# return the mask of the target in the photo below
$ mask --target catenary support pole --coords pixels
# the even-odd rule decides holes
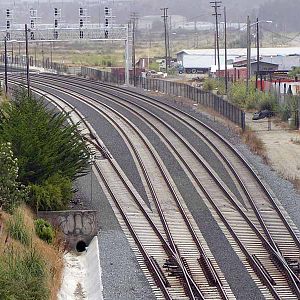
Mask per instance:
[[[127,34],[125,42],[125,85],[129,86],[129,26],[130,26],[128,23],[127,30]]]
[[[131,17],[132,21],[132,56],[133,74],[133,85],[136,86],[136,32],[137,26],[138,16],[136,12],[134,12]]]

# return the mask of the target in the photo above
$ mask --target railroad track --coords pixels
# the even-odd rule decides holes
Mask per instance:
[[[236,155],[225,155],[218,151],[218,146],[213,150],[222,158],[234,177],[240,184],[249,207],[245,208],[240,206],[236,198],[195,150],[184,138],[177,133],[160,118],[141,106],[127,100],[126,102],[114,96],[112,101],[118,101],[123,106],[128,108],[146,122],[164,138],[169,146],[192,176],[200,188],[202,193],[223,221],[229,231],[241,249],[250,264],[262,281],[268,288],[274,298],[279,299],[294,296],[287,282],[287,280],[293,289],[295,294],[299,296],[298,283],[299,279],[286,261],[295,261],[299,256],[298,240],[296,235],[292,236],[294,231],[289,227],[289,221],[281,218],[283,217],[279,208],[277,209],[271,202],[272,198],[267,194],[261,199],[268,202],[269,211],[264,211],[266,204],[258,206],[253,200],[251,194],[254,190],[255,185],[251,182],[253,186],[251,190],[251,185],[246,186],[244,183],[245,178],[249,178],[249,172],[254,178],[254,174],[249,170],[245,172],[245,164],[239,156],[236,162]],[[244,166],[242,170],[237,173],[234,165],[239,163]],[[257,185],[264,191],[264,186],[256,179]],[[196,118],[193,130],[197,132],[198,125]],[[288,241],[288,246],[292,246],[290,251],[284,244],[287,239]],[[228,143],[226,151],[233,151]],[[170,137],[172,134],[172,141],[167,141],[166,136]],[[207,177],[202,177],[205,171]],[[288,233],[288,239],[283,234]],[[96,92],[99,94],[103,95],[103,92]],[[199,172],[199,166],[203,168]],[[208,186],[214,186],[209,190]],[[277,218],[273,213],[277,212]],[[209,134],[214,134],[211,130]],[[227,144],[223,140],[222,144]],[[271,204],[274,206],[270,210]],[[157,102],[156,105],[162,105]],[[190,119],[187,123],[191,123]],[[288,256],[288,260],[284,259]],[[266,222],[266,215],[268,218]],[[282,230],[284,227],[286,231]],[[284,273],[285,277],[281,275]]]
[[[159,267],[160,272],[165,273],[164,277],[167,283],[170,294],[175,295],[174,299],[184,299],[185,295],[179,292],[174,286],[178,286],[178,278],[182,282],[188,299],[235,299],[228,286],[226,291],[211,261],[213,257],[208,257],[194,229],[189,219],[193,217],[187,215],[179,197],[169,176],[159,160],[155,151],[147,142],[140,132],[127,119],[126,122],[138,135],[143,142],[150,153],[147,158],[149,158],[151,167],[151,156],[155,160],[152,165],[156,163],[161,173],[156,176],[164,179],[155,184],[160,188],[165,184],[169,185],[163,189],[164,193],[170,190],[169,194],[161,198],[167,199],[174,198],[175,204],[170,201],[166,201],[161,205],[159,198],[149,179],[154,177],[147,174],[147,168],[143,163],[139,155],[132,142],[127,138],[135,152],[149,181],[154,199],[155,199],[161,222],[164,228],[171,250],[169,249],[169,258],[162,257],[162,248],[157,246],[159,244],[153,240],[151,233],[145,231],[145,224],[140,225],[141,218],[137,216],[136,207],[129,202],[131,211],[126,212],[129,219],[137,220],[138,224],[132,223],[132,227],[143,231],[139,235],[142,240],[142,244],[151,252],[151,258],[156,258],[155,264],[165,267],[166,271]],[[111,194],[116,190],[119,191],[123,183],[115,178],[110,183],[108,179],[114,176],[106,176],[111,172],[106,169],[101,172],[101,166],[97,165],[97,170],[109,189]],[[121,190],[121,195],[115,196],[114,194],[114,199],[121,198],[125,201],[117,206],[128,205],[128,196],[124,190]],[[124,136],[127,136],[122,127],[123,124],[118,125],[115,116],[109,116],[107,112],[106,115],[123,132]],[[154,254],[152,248],[156,249]],[[229,298],[227,292],[232,296]],[[195,283],[192,277],[196,278]],[[186,257],[182,256],[184,252]],[[178,265],[175,260],[179,261]],[[168,214],[165,213],[168,209]],[[120,117],[120,114],[116,114]]]

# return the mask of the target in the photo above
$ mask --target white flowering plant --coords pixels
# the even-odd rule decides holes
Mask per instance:
[[[27,188],[18,182],[18,162],[17,158],[15,158],[13,153],[11,149],[11,144],[8,142],[4,143],[0,143],[0,206],[2,206],[4,210],[11,211],[22,202],[26,200],[28,193]]]

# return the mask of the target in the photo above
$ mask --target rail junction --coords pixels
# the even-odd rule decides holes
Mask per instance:
[[[32,92],[38,94],[55,103],[60,109],[69,111],[76,120],[81,120],[83,136],[88,142],[96,157],[93,169],[106,196],[152,289],[156,299],[300,299],[299,259],[300,255],[299,232],[277,199],[244,158],[233,146],[218,133],[194,116],[169,103],[123,88],[81,78],[43,74],[32,74],[31,79]],[[14,73],[8,78],[11,86],[25,84],[21,75]],[[104,124],[108,124],[119,138],[119,142],[111,141]],[[231,255],[231,272],[224,266],[224,256]],[[238,280],[248,282],[243,292],[238,287]]]

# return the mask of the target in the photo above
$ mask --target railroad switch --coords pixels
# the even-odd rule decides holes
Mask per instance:
[[[168,275],[170,276],[183,277],[183,274],[182,270],[178,264],[177,261],[172,258],[171,258],[167,260],[166,261],[163,267],[167,269],[168,271]]]
[[[299,275],[300,273],[300,261],[296,259],[295,261],[295,259],[285,258],[286,261],[289,266],[293,271],[295,274]]]
[[[165,275],[159,265],[155,258],[152,255],[150,258],[152,262],[153,263],[156,270],[159,274],[163,281],[165,286],[168,287],[170,287],[171,286]]]

